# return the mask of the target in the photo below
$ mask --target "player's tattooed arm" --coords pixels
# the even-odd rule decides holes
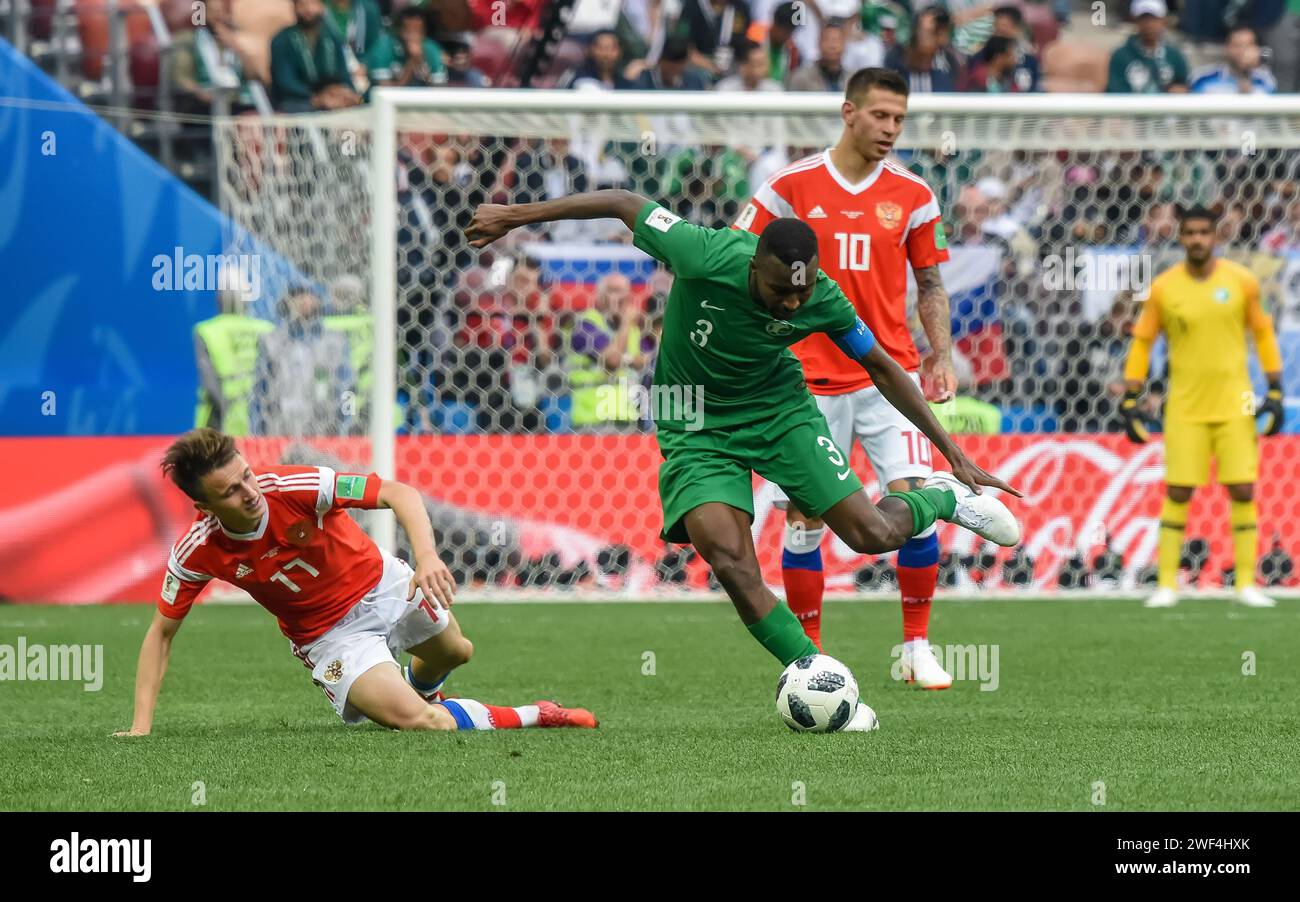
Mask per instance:
[[[924,434],[949,463],[954,476],[977,492],[984,486],[997,488],[1019,497],[1021,493],[1006,483],[988,473],[968,459],[935,417],[924,397],[909,376],[889,355],[878,342],[859,360],[884,398]]]
[[[952,357],[950,301],[943,283],[938,265],[920,268],[914,271],[918,293],[918,314],[932,350],[922,363],[921,372],[923,389],[928,400],[936,402],[947,402],[955,396],[957,383]]]
[[[502,237],[515,228],[528,225],[563,220],[584,220],[610,218],[620,219],[631,230],[635,228],[637,213],[649,202],[645,197],[624,189],[604,189],[536,203],[508,205],[480,204],[464,234],[472,247],[481,248]]]
[[[413,487],[396,481],[384,480],[381,485],[378,497],[378,507],[391,509],[410,542],[414,559],[414,572],[408,591],[408,600],[412,599],[418,587],[427,598],[448,609],[454,601],[455,583],[449,570],[437,553],[432,525],[421,494]]]

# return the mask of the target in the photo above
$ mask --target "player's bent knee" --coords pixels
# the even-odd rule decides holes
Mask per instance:
[[[462,636],[452,650],[451,658],[455,661],[455,666],[461,666],[468,663],[472,657],[474,650],[473,644],[469,639]]]

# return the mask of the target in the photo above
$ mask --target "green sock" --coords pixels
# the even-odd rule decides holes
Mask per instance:
[[[929,487],[916,490],[890,493],[886,496],[900,499],[908,506],[913,518],[913,535],[917,535],[939,519],[950,520],[955,513],[956,499],[952,492],[935,487]]]
[[[801,658],[818,653],[816,646],[804,631],[798,620],[786,604],[779,602],[775,608],[761,620],[747,627],[751,634],[761,645],[786,666]]]

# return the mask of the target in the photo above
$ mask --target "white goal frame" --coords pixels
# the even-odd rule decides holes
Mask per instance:
[[[373,400],[368,434],[372,444],[371,468],[382,478],[393,478],[396,471],[396,436],[392,420],[392,400],[396,394],[397,350],[397,282],[396,205],[398,119],[404,112],[433,111],[511,114],[533,112],[584,114],[671,113],[787,115],[797,117],[837,114],[844,99],[838,93],[758,93],[520,90],[516,89],[378,88],[373,91],[367,115],[372,127],[370,237],[371,282],[370,293],[374,323]],[[1048,94],[1009,95],[923,94],[909,98],[909,130],[943,116],[1058,119],[1075,115],[1151,121],[1152,134],[1173,133],[1172,121],[1194,122],[1197,117],[1300,117],[1300,95],[1276,96]],[[396,549],[396,524],[392,518],[375,518],[373,538],[385,549]],[[1209,145],[1231,146],[1210,136]]]

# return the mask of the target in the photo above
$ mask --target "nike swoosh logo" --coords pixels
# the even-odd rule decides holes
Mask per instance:
[[[846,469],[846,470],[842,472],[837,474],[840,481],[844,480],[850,475],[851,471],[850,469]]]
[[[725,308],[710,306],[709,302],[706,300],[701,302],[701,307],[705,309],[716,310],[714,311],[725,312]]]

